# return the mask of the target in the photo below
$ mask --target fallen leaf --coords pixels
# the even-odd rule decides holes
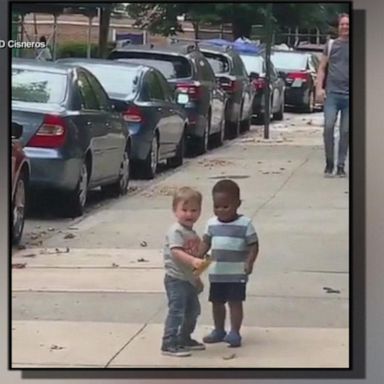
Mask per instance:
[[[233,353],[229,355],[227,355],[222,357],[224,361],[225,360],[230,360],[235,358],[237,356],[235,355],[237,354]]]
[[[147,246],[147,242],[146,241],[142,241],[140,244],[141,247],[146,247]]]
[[[75,238],[75,235],[71,233],[69,233],[65,235],[64,238],[65,239],[71,239]]]
[[[112,265],[113,268],[118,268],[119,266],[119,265],[113,262]]]
[[[51,345],[50,350],[61,350],[65,348],[57,345]]]
[[[25,250],[26,248],[26,246],[24,245],[18,245],[17,248],[19,250]]]
[[[143,258],[140,258],[136,260],[139,262],[147,262],[149,261]]]
[[[12,268],[17,269],[22,269],[26,267],[27,263],[14,263],[13,265],[12,263]]]

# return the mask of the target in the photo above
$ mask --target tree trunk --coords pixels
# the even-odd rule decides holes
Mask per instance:
[[[101,58],[105,58],[107,51],[108,36],[109,30],[110,21],[111,13],[111,9],[108,7],[105,8],[103,7],[100,8],[99,35],[99,57]]]
[[[232,25],[232,32],[234,40],[235,40],[240,37],[245,37],[250,38],[252,28],[251,24],[245,23],[244,20],[233,20]]]

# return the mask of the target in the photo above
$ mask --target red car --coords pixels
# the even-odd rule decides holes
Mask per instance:
[[[13,122],[12,127],[12,190],[12,244],[17,245],[21,239],[24,226],[26,207],[28,185],[30,174],[30,164],[24,153],[23,149],[18,139],[22,136],[22,126]]]

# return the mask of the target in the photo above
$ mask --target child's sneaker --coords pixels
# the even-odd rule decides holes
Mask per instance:
[[[241,335],[235,332],[230,332],[225,336],[224,341],[228,343],[230,345],[227,347],[240,347],[241,345]]]
[[[188,339],[182,342],[181,346],[188,350],[205,350],[206,348],[204,344],[197,341],[191,338]]]
[[[222,330],[213,329],[210,334],[204,337],[203,340],[204,343],[215,343],[222,342],[224,339],[226,335],[226,331]]]
[[[174,346],[171,345],[167,346],[163,346],[161,349],[162,354],[164,355],[178,357],[186,357],[191,355],[191,352],[185,348],[181,346]]]

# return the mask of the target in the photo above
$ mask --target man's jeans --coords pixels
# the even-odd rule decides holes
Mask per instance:
[[[174,278],[166,275],[164,280],[168,301],[168,314],[166,319],[163,340],[163,346],[167,346],[169,345],[176,346],[184,340],[189,339],[194,330],[201,310],[196,287],[189,282]]]
[[[324,139],[325,153],[327,166],[332,167],[334,166],[334,129],[337,118],[338,112],[340,112],[340,133],[338,153],[338,159],[337,166],[344,167],[345,160],[347,155],[349,142],[349,96],[330,92],[326,96],[324,107],[324,117],[325,121],[324,134]]]

